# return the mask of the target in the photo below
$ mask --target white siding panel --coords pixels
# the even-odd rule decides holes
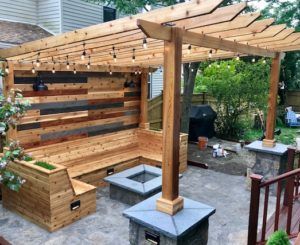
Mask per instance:
[[[72,31],[73,30],[82,28],[97,24],[103,22],[103,8],[101,5],[97,5],[83,1],[84,0],[61,0],[62,2],[62,32]]]
[[[159,69],[156,72],[152,73],[151,78],[151,94],[150,92],[151,98],[157,97],[156,96],[160,95],[163,89],[163,71]]]
[[[0,0],[0,10],[1,8],[0,18],[1,20],[5,20],[24,23],[37,24],[37,0]]]
[[[42,0],[44,1],[39,0],[38,3],[38,24],[45,29],[55,34],[57,34],[61,32],[61,23],[60,19],[61,13],[60,4],[60,0]]]

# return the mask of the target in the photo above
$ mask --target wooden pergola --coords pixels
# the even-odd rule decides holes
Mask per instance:
[[[225,59],[241,56],[258,56],[272,58],[269,104],[266,131],[266,138],[263,142],[264,146],[271,147],[275,145],[274,135],[277,93],[279,80],[280,63],[284,52],[300,50],[300,33],[294,33],[295,29],[289,28],[284,24],[273,25],[275,19],[259,19],[260,13],[243,13],[247,5],[243,3],[221,7],[223,0],[196,0],[132,16],[35,41],[5,50],[0,50],[0,57],[7,58],[7,66],[27,70],[32,67],[36,69],[51,70],[54,66],[57,71],[67,71],[69,66],[75,67],[78,71],[88,69],[98,71],[117,72],[126,70],[143,72],[142,81],[142,98],[140,127],[148,128],[147,111],[147,70],[151,67],[164,66],[164,84],[163,151],[163,185],[162,196],[157,203],[157,209],[172,215],[179,211],[183,206],[183,200],[178,194],[178,178],[180,114],[180,94],[181,64],[189,62]]]

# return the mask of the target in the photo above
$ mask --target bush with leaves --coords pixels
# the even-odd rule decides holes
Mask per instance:
[[[281,230],[280,230],[278,231],[277,231],[271,235],[267,242],[267,245],[290,245],[291,243],[289,242],[289,238],[286,232]]]
[[[24,149],[19,146],[19,142],[15,141],[11,141],[7,146],[5,149],[4,153],[0,160],[0,183],[3,183],[5,186],[14,191],[19,191],[20,188],[25,182],[26,181],[16,174],[8,170],[7,171],[7,166],[12,162],[16,160],[27,160],[31,157],[26,154],[25,155]]]
[[[26,111],[30,105],[28,101],[21,99],[23,98],[22,94],[20,90],[13,90],[12,88],[6,97],[2,95],[0,95],[0,134],[5,135],[9,128],[15,128],[17,124],[18,121],[24,116]]]
[[[27,101],[22,100],[23,97],[20,90],[11,90],[6,97],[0,95],[0,133],[2,140],[10,128],[15,128],[19,120],[24,116],[27,109],[30,105]],[[25,183],[25,180],[13,172],[8,170],[8,165],[16,159],[21,160],[25,160],[29,157],[25,154],[23,149],[19,146],[19,142],[11,141],[7,144],[7,148],[0,160],[0,184],[2,184],[14,191],[19,191],[20,187]],[[2,147],[4,142],[1,142]]]
[[[222,137],[233,138],[238,138],[242,132],[244,127],[243,119],[242,115],[246,114],[252,109],[266,109],[268,95],[269,81],[269,74],[270,68],[269,64],[261,60],[255,63],[234,59],[227,61],[215,62],[205,67],[202,73],[198,75],[196,82],[195,92],[199,92],[205,86],[209,94],[213,96],[216,100],[216,108],[218,116],[216,122],[216,130],[218,135]]]

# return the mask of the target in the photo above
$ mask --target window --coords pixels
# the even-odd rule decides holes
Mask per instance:
[[[106,22],[111,21],[116,19],[116,9],[115,9],[108,7],[104,6],[103,9],[103,22]]]

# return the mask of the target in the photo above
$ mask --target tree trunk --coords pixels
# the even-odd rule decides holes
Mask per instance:
[[[190,132],[189,131],[189,117],[192,99],[194,88],[195,83],[195,79],[197,74],[200,63],[201,62],[192,62],[194,63],[190,63],[184,64],[184,86],[183,99],[181,109],[181,132],[186,133]]]

